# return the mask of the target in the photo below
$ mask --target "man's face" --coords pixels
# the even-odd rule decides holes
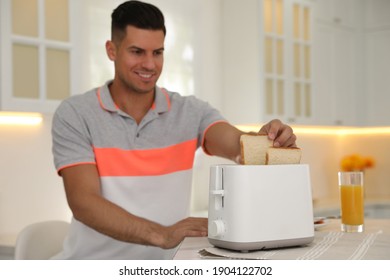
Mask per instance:
[[[132,26],[127,26],[126,34],[121,42],[115,44],[111,42],[112,52],[108,50],[108,54],[111,60],[115,61],[115,74],[122,86],[135,93],[148,93],[153,92],[157,81],[161,73],[163,67],[164,35],[163,31],[160,31],[140,29]]]

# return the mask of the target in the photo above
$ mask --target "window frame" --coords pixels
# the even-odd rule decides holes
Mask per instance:
[[[78,48],[76,44],[77,28],[77,22],[73,19],[77,19],[77,0],[68,0],[69,22],[69,42],[64,42],[52,40],[44,38],[44,0],[38,0],[38,15],[43,15],[38,17],[38,37],[30,37],[12,34],[12,0],[2,0],[0,4],[0,58],[1,62],[0,69],[0,111],[32,111],[44,113],[53,113],[62,100],[48,100],[46,97],[46,49],[65,50],[69,52],[69,96],[74,95],[79,87],[80,81],[80,74],[77,65]],[[13,96],[13,65],[12,56],[13,58],[12,48],[14,43],[25,45],[38,46],[39,84],[39,98],[35,99],[24,98],[20,98]]]

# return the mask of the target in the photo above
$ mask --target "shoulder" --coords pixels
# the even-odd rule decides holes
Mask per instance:
[[[92,90],[85,92],[85,93],[72,96],[62,101],[56,110],[55,115],[72,114],[76,112],[80,112],[80,113],[91,108],[93,108],[93,106],[98,104],[98,99],[96,95],[96,89],[92,89]]]
[[[52,124],[53,128],[65,126],[66,127],[71,127],[82,126],[90,116],[96,115],[92,112],[100,105],[98,99],[96,95],[96,89],[94,89],[89,91],[82,94],[75,95],[63,100],[56,110],[54,114]]]
[[[185,96],[182,95],[176,92],[165,90],[167,89],[162,89],[163,92],[169,97],[170,101],[173,105],[186,106],[195,107],[199,109],[203,108],[207,108],[211,107],[211,105],[205,101],[204,101],[193,95]]]

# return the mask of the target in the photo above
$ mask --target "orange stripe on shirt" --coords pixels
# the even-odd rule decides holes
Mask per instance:
[[[162,91],[165,95],[168,107],[169,111],[171,107],[171,104],[169,96],[167,92],[163,87],[162,90]]]
[[[188,170],[192,168],[194,159],[194,155],[197,148],[197,140],[195,139],[164,148],[145,150],[126,150],[115,148],[100,148],[94,147],[94,151],[96,159],[97,166],[100,176],[154,176],[167,174],[179,171]]]

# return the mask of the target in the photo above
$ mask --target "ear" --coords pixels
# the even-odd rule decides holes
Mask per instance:
[[[106,52],[108,57],[111,61],[115,61],[116,57],[116,47],[114,43],[112,41],[108,40],[108,42],[107,40],[105,45],[106,49]]]

